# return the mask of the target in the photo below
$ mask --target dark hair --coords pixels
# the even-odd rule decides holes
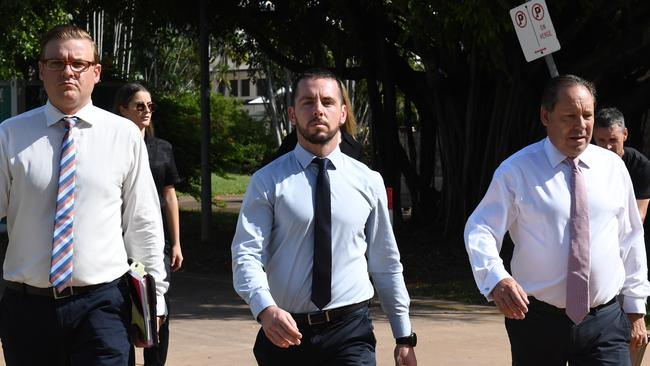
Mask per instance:
[[[621,129],[625,129],[625,124],[624,117],[621,111],[614,107],[600,109],[595,116],[594,127],[600,127],[607,128],[620,127]]]
[[[58,25],[50,29],[43,37],[41,44],[41,53],[40,57],[41,61],[44,61],[45,48],[50,41],[57,40],[87,40],[91,43],[93,51],[93,62],[99,64],[100,60],[96,44],[88,32],[76,26],[61,24],[63,25]]]
[[[340,100],[343,105],[343,88],[342,83],[338,77],[334,73],[329,70],[321,68],[312,68],[314,69],[309,69],[297,75],[294,79],[291,88],[292,95],[291,96],[291,101],[292,105],[295,105],[295,99],[297,95],[297,87],[300,81],[307,79],[332,79],[336,81],[339,89],[340,95]]]
[[[123,116],[120,110],[120,106],[126,108],[132,99],[135,94],[139,92],[145,92],[151,94],[148,89],[141,84],[137,83],[127,83],[118,89],[115,95],[114,99],[113,108],[113,112],[118,115]],[[154,136],[154,131],[153,126],[150,122],[150,126],[145,129],[145,133],[149,136]]]
[[[584,79],[574,75],[562,75],[552,78],[546,85],[542,94],[541,104],[544,109],[548,111],[552,111],[556,103],[557,103],[559,91],[565,88],[577,85],[585,87],[589,91],[593,98],[595,108],[596,100],[596,90],[594,84]]]

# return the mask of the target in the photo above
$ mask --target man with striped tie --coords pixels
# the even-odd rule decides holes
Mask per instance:
[[[128,334],[130,304],[123,275],[128,271],[127,257],[133,258],[143,263],[157,281],[158,315],[163,317],[166,311],[162,296],[167,288],[163,258],[163,235],[158,198],[149,167],[146,149],[138,129],[129,121],[92,105],[91,96],[94,86],[100,80],[101,67],[96,47],[90,35],[80,28],[65,25],[52,28],[43,38],[39,74],[48,97],[47,104],[0,123],[0,216],[7,216],[9,240],[4,266],[4,275],[7,285],[0,304],[0,336],[7,365],[126,365],[130,348]]]

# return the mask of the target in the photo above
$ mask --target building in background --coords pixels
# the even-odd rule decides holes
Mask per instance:
[[[213,78],[213,92],[242,101],[245,110],[254,118],[260,120],[264,118],[266,113],[264,97],[269,94],[266,91],[267,87],[265,78],[251,78],[251,74],[254,72],[248,64],[238,64],[230,59],[218,57],[212,67],[212,74],[217,76]]]

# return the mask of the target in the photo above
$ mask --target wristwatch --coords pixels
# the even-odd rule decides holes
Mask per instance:
[[[401,337],[396,339],[396,344],[399,345],[404,345],[412,347],[415,347],[417,344],[417,337],[416,333],[412,332],[409,336]]]

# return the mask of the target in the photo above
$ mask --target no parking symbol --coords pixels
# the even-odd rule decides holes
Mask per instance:
[[[540,57],[545,56],[560,49],[560,45],[555,32],[546,4],[544,0],[535,0],[532,2],[528,2],[510,10],[510,14],[520,43],[526,59],[529,62],[534,60]]]

